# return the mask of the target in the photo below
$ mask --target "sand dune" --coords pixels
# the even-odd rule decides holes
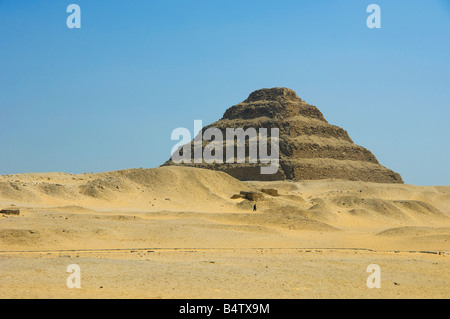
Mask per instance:
[[[186,167],[161,167],[152,169],[133,169],[95,174],[71,174],[59,173],[7,175],[0,177],[0,205],[7,206],[12,204],[27,206],[52,207],[74,205],[102,210],[115,208],[153,210],[194,207],[201,210],[210,206],[209,201],[220,206],[229,203],[234,203],[229,200],[235,190],[247,190],[248,187],[225,173],[202,169],[194,169]]]
[[[449,253],[450,249],[450,186],[433,187],[334,180],[304,181],[242,182],[222,172],[190,167],[167,166],[153,169],[133,169],[95,174],[71,174],[57,173],[6,175],[0,177],[0,209],[21,209],[18,216],[0,216],[0,266],[4,275],[0,277],[0,297],[130,297],[211,297],[264,298],[268,296],[280,298],[315,297],[450,297]],[[380,263],[391,283],[400,280],[403,285],[386,288],[382,293],[368,292],[365,283],[365,267],[373,262]],[[64,264],[78,263],[89,269],[84,290],[78,292],[66,291]],[[135,280],[143,271],[141,262],[148,262],[161,277],[151,277],[152,285],[160,287],[149,294],[148,285],[136,285]],[[258,192],[262,189],[277,189],[279,196],[263,195],[257,203],[257,212],[252,211],[254,203],[242,198],[230,199],[241,191]],[[257,280],[251,290],[245,272],[269,275],[265,280]],[[36,267],[62,272],[60,282],[50,275],[38,276]],[[439,274],[439,280],[431,281],[418,279],[418,273],[429,278]],[[291,268],[291,264],[303,269],[301,273]],[[203,281],[203,274],[209,274],[209,280]],[[187,284],[179,286],[181,276]],[[196,290],[200,281],[203,292]],[[319,285],[315,279],[322,278]],[[100,285],[106,289],[98,291]],[[422,289],[414,288],[417,283]]]

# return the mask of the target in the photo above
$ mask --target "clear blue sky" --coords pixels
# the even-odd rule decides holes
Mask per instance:
[[[218,0],[165,1],[23,0],[0,0],[0,174],[58,171],[73,173],[106,171],[138,167],[156,167],[168,159],[175,141],[171,141],[170,134],[178,126],[193,129],[193,120],[202,119],[204,126],[220,119],[227,108],[242,101],[255,89],[280,86],[292,88],[303,99],[319,108],[329,122],[347,130],[354,142],[371,150],[382,164],[400,173],[407,184],[430,185],[450,185],[449,152],[450,84],[450,4],[448,0],[403,1],[397,0],[246,1]],[[371,2],[381,6],[381,29],[368,29],[366,8]],[[81,6],[81,29],[68,29],[66,8],[72,2]]]

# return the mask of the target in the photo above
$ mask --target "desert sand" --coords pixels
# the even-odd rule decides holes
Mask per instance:
[[[41,173],[0,176],[0,209],[19,209],[21,214],[0,216],[0,298],[450,298],[450,186],[425,187],[409,185],[336,180],[243,182],[223,172],[191,167],[166,166],[152,169],[134,169],[94,174]],[[258,191],[269,188],[278,190],[279,196],[264,195],[257,203],[257,212],[253,211],[253,202],[242,198],[230,199],[242,191]],[[81,288],[68,289],[66,267],[75,263],[81,268]],[[371,263],[381,267],[381,288],[368,289],[366,282],[370,274],[366,270]]]

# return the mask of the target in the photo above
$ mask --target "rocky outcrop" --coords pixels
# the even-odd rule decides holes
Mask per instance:
[[[16,209],[2,209],[4,210],[0,210],[0,215],[20,215],[20,210]]]
[[[277,197],[275,196],[280,196],[278,192],[278,190],[274,189],[261,189],[261,192],[269,195],[272,196]]]

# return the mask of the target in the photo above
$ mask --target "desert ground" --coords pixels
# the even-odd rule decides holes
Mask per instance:
[[[20,215],[0,215],[0,298],[410,298],[450,298],[450,186],[420,186],[335,180],[260,182],[242,182],[222,172],[197,168],[169,166],[150,169],[134,169],[94,174],[51,173],[7,175],[0,176],[0,209],[20,210]],[[253,211],[253,202],[242,198],[230,198],[242,191],[258,191],[262,189],[276,189],[279,196],[265,194],[257,203],[257,211]],[[67,288],[67,265],[77,264],[81,270],[81,288]],[[377,264],[381,270],[381,288],[368,288],[366,282],[369,275],[367,266]]]

